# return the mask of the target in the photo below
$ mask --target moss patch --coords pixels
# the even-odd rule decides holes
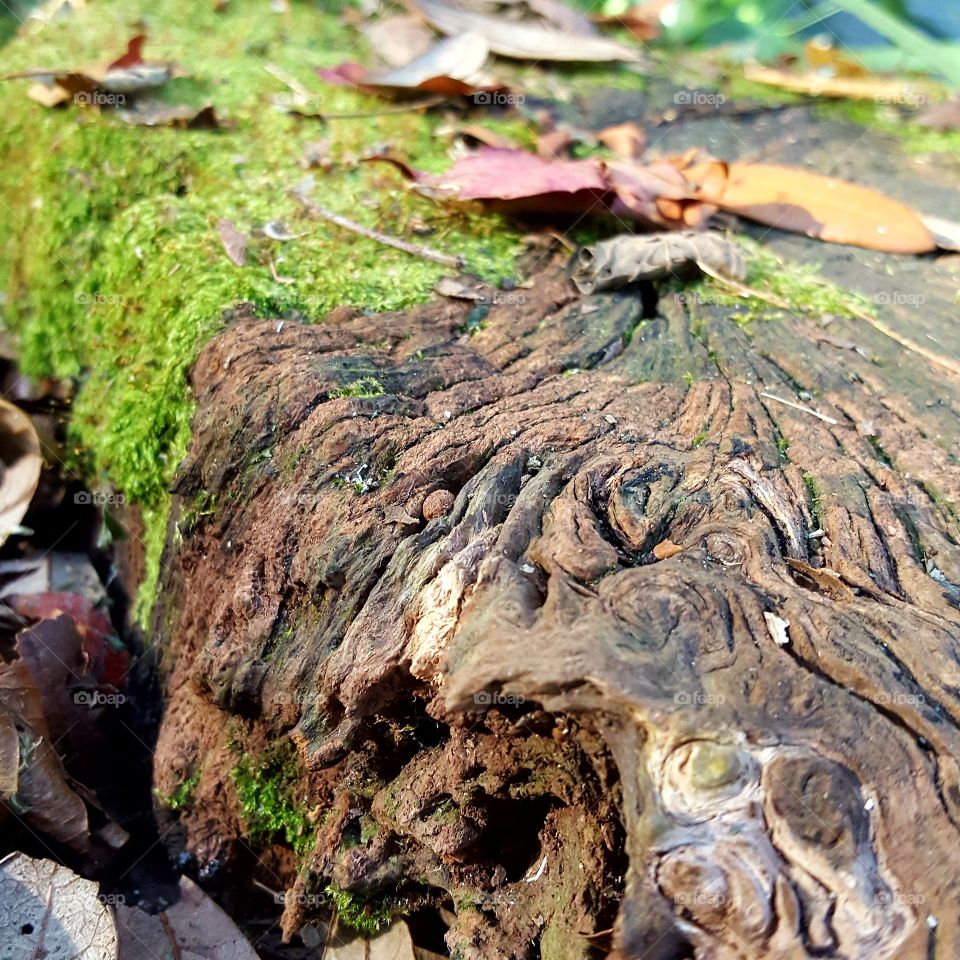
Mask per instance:
[[[329,883],[325,892],[336,909],[338,918],[342,923],[367,935],[374,935],[390,925],[392,913],[389,903],[383,900],[368,899],[341,888],[333,883]]]
[[[299,163],[308,145],[323,137],[331,168],[314,171],[314,194],[321,202],[375,229],[415,239],[423,232],[432,247],[463,256],[474,271],[493,283],[512,274],[519,238],[498,218],[467,211],[452,213],[411,192],[391,167],[356,162],[361,153],[387,143],[427,170],[443,168],[450,137],[437,135],[443,116],[395,112],[358,120],[297,119],[276,108],[272,98],[290,91],[263,67],[273,63],[305,85],[314,97],[309,108],[329,115],[384,111],[383,101],[321,83],[311,68],[366,55],[338,16],[340,5],[299,3],[281,16],[255,0],[236,0],[218,14],[211,3],[185,9],[172,0],[146,6],[136,0],[109,0],[7,45],[4,69],[81,64],[115,56],[144,20],[150,58],[175,60],[191,71],[191,78],[171,81],[160,93],[170,101],[194,104],[213,102],[230,127],[215,132],[131,127],[111,115],[76,109],[47,110],[26,99],[24,83],[2,84],[3,159],[0,182],[7,241],[0,248],[0,287],[6,294],[4,320],[20,335],[23,368],[31,375],[70,378],[78,385],[71,435],[73,462],[100,484],[121,490],[144,506],[148,576],[156,574],[166,527],[169,483],[189,441],[192,408],[186,375],[201,346],[220,328],[223,308],[243,299],[266,315],[317,318],[341,303],[370,310],[399,309],[427,297],[444,268],[307,218],[288,193],[306,174]],[[215,227],[222,216],[252,236],[248,266],[239,269],[226,258]],[[276,219],[298,237],[280,243],[254,233]],[[139,609],[144,615],[152,598],[149,581]]]
[[[258,760],[243,756],[231,773],[250,840],[256,844],[267,844],[280,840],[291,846],[298,855],[304,856],[312,849],[315,830],[298,796],[298,791],[302,789],[304,779],[291,749],[274,749]]]

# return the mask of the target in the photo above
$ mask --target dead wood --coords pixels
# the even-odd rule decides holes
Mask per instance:
[[[960,954],[960,552],[953,504],[960,498],[960,379],[933,368],[869,326],[838,319],[828,329],[801,311],[742,329],[725,308],[665,297],[650,320],[633,292],[578,298],[555,263],[521,297],[491,306],[485,328],[470,337],[462,329],[470,305],[446,301],[375,318],[342,308],[315,327],[260,319],[241,309],[201,356],[193,377],[199,404],[192,447],[177,486],[182,544],[171,536],[158,629],[166,660],[168,706],[158,750],[157,784],[167,792],[193,768],[201,772],[195,807],[183,816],[188,845],[204,863],[237,860],[243,827],[230,781],[237,739],[252,752],[290,735],[304,764],[304,791],[318,808],[316,842],[300,877],[264,860],[302,895],[288,900],[286,926],[295,931],[313,894],[331,882],[361,898],[398,897],[412,912],[425,902],[446,908],[459,958],[615,958],[954,957]],[[950,351],[941,265],[925,263],[928,301],[910,336],[933,330]],[[199,519],[188,514],[198,495],[218,505]]]

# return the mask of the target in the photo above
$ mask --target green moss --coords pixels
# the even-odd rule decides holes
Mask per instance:
[[[819,481],[809,472],[803,472],[803,480],[808,496],[808,505],[814,529],[822,529],[823,520],[822,517],[822,511],[823,489]]]
[[[344,397],[369,398],[383,395],[385,391],[383,386],[375,377],[363,377],[350,383],[342,389],[330,392],[331,397]]]
[[[200,771],[198,769],[186,779],[170,794],[165,796],[157,794],[158,798],[163,805],[174,811],[184,809],[192,804],[194,792],[200,780]]]
[[[276,748],[258,760],[243,756],[232,771],[232,778],[237,792],[249,839],[255,844],[268,844],[281,839],[303,857],[312,849],[314,838],[314,827],[297,798],[297,792],[304,781],[291,747],[282,748]]]
[[[341,888],[334,883],[330,883],[325,891],[336,909],[338,918],[342,923],[366,935],[374,935],[390,925],[392,913],[388,900],[369,899]]]
[[[702,446],[705,442],[708,436],[708,432],[705,430],[699,433],[693,438],[692,443],[692,447],[698,447]]]
[[[396,112],[360,120],[299,120],[274,108],[271,97],[290,92],[263,67],[271,62],[296,77],[316,98],[311,108],[331,114],[383,111],[382,102],[350,90],[324,86],[312,68],[336,63],[357,45],[336,11],[303,2],[280,16],[253,0],[236,0],[218,14],[212,4],[191,8],[189,18],[175,0],[145,6],[137,0],[109,0],[7,45],[5,69],[90,62],[116,56],[140,19],[149,33],[147,56],[176,60],[191,71],[191,78],[171,81],[161,93],[168,100],[196,104],[212,101],[230,126],[217,132],[130,127],[110,115],[76,109],[48,110],[26,99],[24,83],[0,85],[3,136],[0,193],[6,206],[5,241],[0,248],[0,288],[6,292],[5,321],[19,334],[26,373],[73,379],[78,388],[71,428],[73,465],[139,502],[144,508],[148,577],[157,572],[166,526],[169,484],[189,441],[192,410],[186,375],[201,346],[221,327],[223,308],[245,299],[265,316],[294,314],[312,319],[345,302],[376,311],[401,308],[429,297],[443,267],[306,218],[289,191],[305,174],[298,162],[309,142],[328,139],[331,170],[315,173],[315,193],[326,204],[373,228],[401,236],[428,229],[430,246],[463,256],[472,270],[492,282],[511,275],[520,237],[496,216],[447,211],[410,190],[391,166],[356,163],[357,156],[378,144],[393,143],[418,167],[442,169],[450,136],[438,134],[440,116]],[[251,235],[248,266],[238,269],[226,258],[215,229],[223,216]],[[297,238],[281,244],[253,234],[270,220],[283,220]],[[148,579],[137,608],[145,617],[155,588]]]
[[[904,117],[899,109],[887,104],[880,104],[869,101],[837,101],[818,105],[818,115],[829,118],[855,122],[876,132],[894,136],[901,142],[905,151],[910,154],[944,154],[956,158],[960,153],[960,130],[942,131],[931,129],[911,121],[911,117]]]
[[[785,310],[762,298],[766,297],[788,304],[789,310],[821,317],[826,316],[853,318],[871,311],[869,302],[862,297],[844,290],[821,276],[819,265],[814,263],[797,263],[784,260],[751,238],[740,236],[733,240],[742,247],[747,264],[747,286],[762,296],[745,298],[722,283],[709,277],[704,280],[705,295],[700,298],[705,302],[732,308],[734,320],[742,325],[758,320],[775,319],[784,316]]]

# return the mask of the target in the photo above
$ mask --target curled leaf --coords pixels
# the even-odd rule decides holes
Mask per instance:
[[[739,247],[716,233],[677,232],[642,235],[624,234],[580,249],[571,262],[570,279],[581,293],[586,294],[619,288],[641,280],[654,280],[682,274],[702,264],[711,271],[738,281],[746,278],[746,267]]]
[[[483,38],[474,34],[467,33],[446,39],[432,46],[428,51],[407,64],[384,73],[372,74],[360,65],[350,62],[331,69],[317,71],[320,77],[331,84],[354,86],[369,92],[396,97],[417,93],[431,93],[455,96],[465,96],[483,89],[495,89],[484,83],[479,73],[489,55],[489,46]]]
[[[531,23],[519,23],[462,9],[436,0],[407,0],[409,6],[440,32],[452,36],[468,33],[477,34],[487,41],[492,52],[508,58],[528,60],[579,62],[640,61],[640,55],[637,51],[604,37],[575,34],[556,29],[550,29]]]

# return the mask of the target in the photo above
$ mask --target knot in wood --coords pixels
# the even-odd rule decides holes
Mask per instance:
[[[454,496],[450,491],[444,490],[437,490],[427,496],[423,504],[422,513],[425,520],[429,520],[448,515],[452,509],[455,500]]]

